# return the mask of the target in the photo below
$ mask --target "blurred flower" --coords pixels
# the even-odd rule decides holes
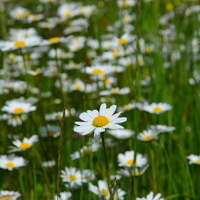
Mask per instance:
[[[175,127],[171,127],[164,125],[152,125],[148,127],[148,128],[158,132],[159,133],[170,132],[175,130],[176,128]]]
[[[18,99],[16,99],[8,101],[5,102],[6,105],[0,110],[4,111],[8,113],[15,114],[21,114],[30,112],[36,110],[36,107],[34,106],[32,106],[32,104],[28,99],[26,100],[22,98]]]
[[[127,139],[134,136],[135,134],[135,132],[131,130],[125,129],[121,130],[108,130],[108,133],[112,135],[114,137],[118,139]]]
[[[15,168],[18,168],[26,165],[26,162],[24,158],[22,157],[16,157],[13,155],[5,156],[7,155],[1,155],[0,158],[0,168],[6,169],[10,171],[11,171]]]
[[[54,197],[54,200],[70,200],[72,195],[71,192],[60,192],[59,196],[60,194],[60,198],[59,199],[56,194]]]
[[[53,137],[55,138],[59,136],[60,131],[60,127],[58,126],[47,124],[47,126],[43,126],[39,128],[39,132],[41,135],[41,137]]]
[[[155,139],[157,139],[157,137],[159,133],[154,129],[155,130],[151,129],[147,129],[149,130],[144,130],[143,132],[138,134],[137,139],[142,141],[147,142],[151,141]]]
[[[133,151],[126,151],[125,154],[120,153],[118,154],[118,158],[119,166],[130,167],[142,167],[146,165],[147,165],[147,160],[146,156],[141,155],[143,154],[137,153],[136,157],[136,161],[134,161],[135,152]]]
[[[53,161],[48,161],[42,162],[42,166],[46,168],[50,168],[54,166],[55,166],[56,163],[55,160],[51,160]]]
[[[77,188],[81,186],[82,184],[82,178],[80,170],[77,169],[72,167],[65,167],[65,170],[61,170],[61,177],[63,181],[63,182],[67,182],[67,183],[66,187],[73,188]]]
[[[161,196],[161,194],[159,193],[154,197],[153,198],[154,194],[155,193],[151,192],[147,195],[146,199],[145,197],[139,198],[137,196],[136,200],[164,200],[164,198],[160,198]]]
[[[11,152],[24,151],[28,149],[32,146],[32,145],[38,141],[38,136],[36,135],[34,135],[29,138],[27,138],[25,137],[22,142],[19,140],[14,141],[12,142],[15,146],[16,147],[11,146],[10,148],[12,149],[8,151]]]
[[[5,200],[15,200],[22,195],[18,192],[5,190],[1,190],[0,193],[0,199]]]
[[[130,93],[130,88],[127,87],[119,89],[118,86],[117,88],[113,88],[109,90],[102,91],[101,90],[100,95],[105,96],[103,95],[107,96],[108,94],[108,96],[113,94],[120,95],[124,95]]]
[[[83,183],[87,183],[91,181],[92,179],[93,181],[95,177],[93,172],[89,169],[84,169],[82,172],[82,181]]]
[[[118,113],[114,115],[113,114],[115,111],[117,107],[116,105],[112,105],[110,108],[106,109],[106,104],[104,103],[105,104],[101,104],[99,113],[97,110],[92,110],[94,111],[89,110],[86,112],[81,113],[79,117],[84,122],[74,122],[79,126],[74,128],[74,131],[79,133],[82,135],[86,135],[93,131],[94,131],[94,140],[95,142],[99,141],[100,137],[100,133],[105,131],[106,128],[115,129],[123,129],[123,127],[119,125],[118,124],[118,123],[122,123],[126,121],[127,120],[125,117],[119,118],[117,117],[122,113]]]
[[[199,156],[197,155],[192,154],[188,156],[187,157],[188,161],[189,159],[189,164],[195,164],[200,165],[200,154]]]
[[[153,103],[149,105],[144,105],[143,110],[150,113],[160,114],[161,113],[172,109],[172,106],[166,103]]]

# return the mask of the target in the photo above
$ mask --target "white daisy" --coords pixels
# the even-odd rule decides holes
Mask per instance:
[[[187,159],[189,159],[189,164],[196,164],[200,165],[200,154],[199,156],[197,155],[192,154],[188,156],[187,155]]]
[[[16,157],[13,155],[7,156],[5,155],[1,155],[3,156],[0,156],[0,168],[6,169],[10,171],[11,171],[15,168],[18,168],[26,165],[26,162],[24,158],[22,157]]]
[[[16,114],[21,114],[30,112],[36,110],[36,107],[34,106],[32,106],[32,104],[26,101],[23,101],[19,99],[13,99],[15,100],[8,101],[4,104],[7,104],[0,110],[7,112],[7,113]]]
[[[160,133],[169,132],[173,131],[177,128],[173,127],[169,127],[165,125],[152,125],[150,126],[149,127],[149,128],[155,130]]]
[[[93,111],[89,110],[86,112],[81,113],[79,117],[84,122],[75,122],[75,124],[80,125],[74,128],[74,131],[79,133],[82,135],[86,135],[93,131],[94,131],[94,140],[95,142],[99,141],[100,137],[100,133],[105,131],[106,128],[113,129],[123,129],[123,127],[119,125],[118,124],[118,123],[122,123],[126,121],[127,119],[126,117],[118,118],[121,113],[121,112],[118,113],[114,115],[113,114],[115,111],[117,107],[116,105],[112,105],[111,107],[107,109],[105,103],[102,103],[100,107],[100,111],[94,110]]]
[[[131,130],[125,129],[123,130],[110,130],[107,132],[116,138],[119,139],[126,139],[134,136],[135,132]]]
[[[49,137],[47,136],[51,137],[55,137],[54,138],[58,137],[60,132],[60,128],[59,126],[55,126],[53,125],[47,124],[47,126],[40,127],[39,130],[39,131],[41,135],[41,137]]]
[[[60,192],[60,198],[57,198],[57,195],[54,196],[54,200],[67,200],[71,199],[72,194],[70,193],[72,192]]]
[[[48,161],[42,162],[42,166],[46,168],[50,168],[54,166],[55,166],[56,163],[55,160],[51,160],[53,161]]]
[[[145,130],[141,133],[138,134],[137,139],[145,142],[151,141],[155,139],[157,139],[158,134],[160,134],[154,129],[155,130],[152,129],[148,129],[150,130]]]
[[[161,196],[161,195],[159,192],[154,198],[154,194],[155,193],[151,192],[147,195],[147,197],[138,198],[137,196],[136,200],[164,200],[164,198],[160,198]]]
[[[8,152],[11,152],[24,151],[31,147],[34,143],[38,141],[38,136],[36,135],[34,135],[29,138],[27,138],[25,137],[22,142],[19,140],[14,141],[13,143],[15,146],[16,147],[11,147],[11,150]]]
[[[22,195],[18,192],[11,191],[5,190],[1,190],[0,193],[0,199],[5,200],[15,200]]]
[[[80,170],[76,170],[78,169],[71,167],[67,168],[69,167],[65,167],[65,170],[61,170],[61,177],[63,181],[63,182],[67,182],[66,187],[72,188],[76,188],[81,186],[82,182],[82,178]]]
[[[142,167],[146,165],[147,165],[147,160],[146,156],[141,155],[143,154],[137,153],[136,157],[136,161],[134,161],[135,153],[134,151],[126,151],[125,154],[120,153],[118,154],[118,158],[119,166],[130,167]]]
[[[148,112],[151,113],[159,114],[168,110],[171,110],[172,108],[172,106],[166,103],[153,103],[149,105],[145,105],[143,108],[143,110]]]

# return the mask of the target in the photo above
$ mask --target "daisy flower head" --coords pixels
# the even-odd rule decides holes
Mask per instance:
[[[36,107],[31,104],[31,103],[24,101],[24,102],[17,99],[13,99],[15,100],[8,101],[4,104],[6,104],[1,110],[11,114],[22,114],[30,112],[36,110]]]
[[[149,105],[145,105],[143,108],[144,111],[151,113],[159,114],[161,113],[172,109],[172,106],[166,103],[153,103]]]
[[[155,193],[151,192],[147,195],[147,197],[138,198],[137,196],[136,200],[164,200],[164,198],[160,198],[161,196],[161,195],[159,192],[154,198],[154,194]]]
[[[60,192],[60,196],[59,199],[57,195],[54,196],[54,200],[70,200],[72,195],[71,192]]]
[[[97,142],[100,140],[100,133],[105,131],[106,128],[113,129],[123,129],[125,128],[117,123],[122,123],[126,121],[128,119],[125,117],[120,117],[119,119],[119,114],[120,116],[121,112],[114,114],[115,111],[117,107],[116,105],[112,105],[110,108],[106,108],[106,104],[104,102],[102,105],[101,103],[100,109],[99,111],[95,110],[91,111],[92,110],[89,110],[86,112],[81,113],[79,117],[82,121],[83,122],[75,122],[76,125],[79,125],[74,128],[74,131],[81,134],[82,135],[86,135],[93,131],[94,131],[94,141]]]
[[[65,170],[61,170],[61,177],[63,181],[63,182],[67,182],[66,187],[71,188],[77,188],[81,186],[82,182],[82,178],[80,170],[75,169],[77,168],[69,167],[70,168],[66,167],[65,166]]]
[[[125,154],[120,153],[118,154],[118,158],[119,166],[130,167],[142,167],[146,165],[147,165],[147,160],[146,156],[141,155],[143,154],[137,153],[136,157],[136,161],[134,161],[135,153],[134,151],[126,151]]]
[[[176,128],[175,127],[171,127],[164,125],[152,125],[148,127],[150,128],[149,129],[155,130],[159,133],[170,132],[174,131]]]
[[[137,139],[142,141],[147,142],[151,141],[155,139],[157,139],[157,137],[159,133],[158,131],[151,129],[147,130],[145,130],[141,133],[139,133],[139,136],[138,134]]]
[[[12,143],[15,145],[15,147],[11,147],[11,150],[9,152],[25,151],[26,150],[30,148],[34,143],[38,141],[38,136],[36,135],[31,136],[30,138],[26,138],[26,137],[22,140],[24,141],[17,140]]]
[[[197,155],[192,154],[188,156],[187,157],[188,161],[189,159],[189,164],[196,164],[200,165],[200,154],[199,156]]]
[[[46,168],[53,168],[51,167],[55,166],[56,163],[55,160],[52,160],[48,161],[42,162],[42,166]]]
[[[26,165],[26,162],[24,158],[22,157],[16,157],[13,155],[8,156],[4,155],[0,156],[0,168],[10,170],[8,171],[12,171],[14,168],[18,168]]]
[[[1,190],[0,193],[0,199],[5,200],[15,200],[22,195],[18,192],[3,190]]]
[[[120,130],[109,130],[108,133],[112,135],[114,137],[118,139],[127,139],[134,136],[135,134],[135,132],[131,130],[126,129],[122,130],[118,129]]]

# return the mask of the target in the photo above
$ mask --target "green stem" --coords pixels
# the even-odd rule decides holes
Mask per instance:
[[[112,190],[110,186],[110,178],[109,169],[107,157],[105,144],[104,133],[101,134],[102,138],[102,144],[104,156],[106,169],[106,173],[108,186],[109,191],[110,195],[110,199],[113,200],[113,195]]]

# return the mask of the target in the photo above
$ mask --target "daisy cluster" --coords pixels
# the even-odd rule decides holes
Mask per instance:
[[[200,156],[192,154],[188,155],[194,148],[190,148],[192,135],[190,121],[199,119],[198,115],[193,118],[187,103],[196,103],[196,98],[185,97],[197,92],[199,94],[198,88],[200,80],[200,73],[198,67],[200,60],[199,48],[200,40],[200,28],[190,24],[191,36],[186,29],[178,26],[179,21],[187,27],[189,23],[200,23],[200,8],[199,3],[185,0],[167,1],[145,0],[88,1],[38,0],[21,2],[17,1],[1,0],[0,5],[2,31],[0,35],[0,85],[1,103],[0,124],[1,130],[0,151],[0,168],[2,169],[0,199],[14,200],[19,198],[28,199],[58,199],[62,200],[73,199],[103,199],[122,200],[126,199],[147,200],[164,200],[161,194],[174,197],[178,187],[185,190],[180,184],[179,177],[173,186],[168,183],[172,181],[174,171],[171,166],[176,158],[173,158],[173,148],[183,157],[188,159],[190,164],[200,165]],[[192,181],[189,176],[188,195],[195,199]],[[187,145],[179,148],[174,142]],[[188,135],[179,137],[179,133],[187,132]],[[193,128],[198,126],[195,120],[193,124]],[[165,174],[168,169],[169,177]],[[157,8],[159,12],[153,13]],[[150,14],[154,17],[152,22]],[[184,169],[183,163],[180,171]]]

